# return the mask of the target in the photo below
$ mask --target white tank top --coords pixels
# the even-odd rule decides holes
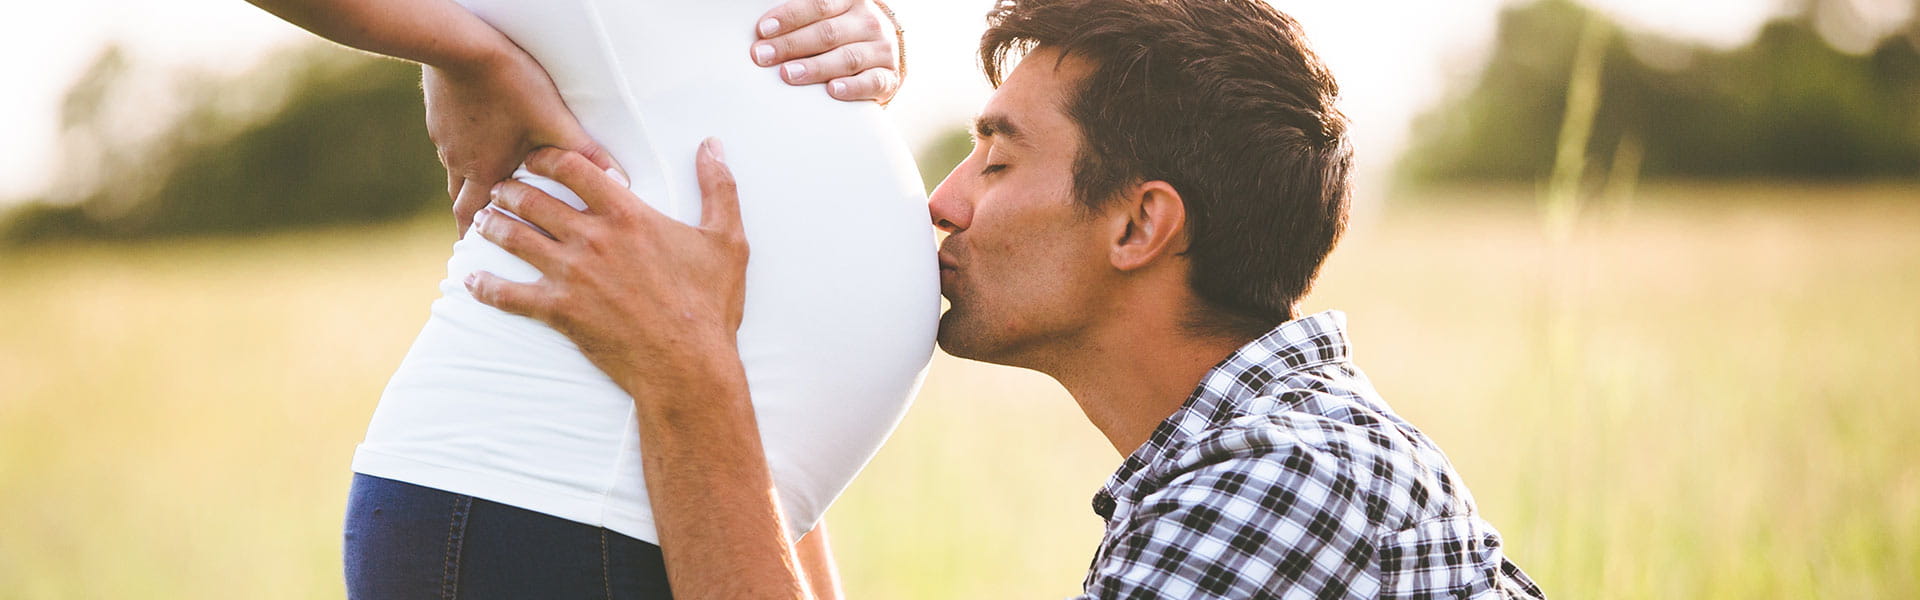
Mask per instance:
[[[820,86],[793,87],[749,59],[756,19],[780,0],[635,1],[631,0],[462,0],[464,4],[542,63],[584,128],[624,166],[639,197],[681,222],[697,223],[701,204],[693,162],[699,142],[708,135],[722,139],[736,181],[751,251],[744,321],[737,337],[767,457],[793,539],[808,531],[892,431],[917,389],[932,351],[940,304],[934,238],[914,160],[876,104],[833,101]],[[423,330],[389,383],[353,460],[353,471],[492,500],[658,542],[642,474],[633,401],[559,333],[534,320],[499,312],[472,299],[460,282],[467,273],[482,269],[519,282],[538,279],[538,271],[469,230],[454,251]],[[515,176],[583,208],[564,187],[522,171]]]

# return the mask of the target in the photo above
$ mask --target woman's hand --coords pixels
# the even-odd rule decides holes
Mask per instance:
[[[459,231],[464,234],[476,213],[487,205],[492,185],[508,178],[532,149],[548,145],[579,153],[601,169],[620,173],[615,162],[582,128],[566,106],[545,70],[529,55],[509,43],[485,60],[453,67],[423,66],[423,78],[428,132],[437,149],[439,159],[448,172],[448,193],[454,200],[453,211]]]
[[[877,101],[884,104],[891,100],[900,87],[905,66],[902,62],[901,43],[891,18],[871,0],[790,0],[766,14],[755,27],[762,39],[751,47],[754,63],[768,67],[778,66],[782,79],[793,85],[826,83],[830,96],[843,101]]]

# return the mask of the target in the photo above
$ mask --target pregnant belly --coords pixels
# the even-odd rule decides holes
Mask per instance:
[[[937,268],[923,189],[910,155],[875,104],[833,102],[819,87],[791,88],[745,59],[753,19],[764,7],[734,3],[659,3],[686,18],[677,34],[660,22],[635,26],[637,2],[488,3],[468,4],[543,62],[583,126],[627,169],[639,198],[682,222],[697,222],[701,204],[692,160],[700,139],[722,138],[737,184],[751,254],[740,349],[768,457],[794,535],[807,530],[889,435],[913,395],[930,356],[939,307]],[[457,243],[428,322],[386,390],[361,449],[363,454],[395,457],[408,473],[371,473],[500,501],[653,540],[630,399],[560,334],[535,321],[494,310],[470,298],[459,281],[469,272],[483,269],[520,282],[536,280],[538,270],[470,232]],[[580,207],[563,186],[522,173],[524,180]]]

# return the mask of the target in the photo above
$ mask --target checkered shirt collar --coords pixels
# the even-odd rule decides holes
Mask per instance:
[[[1243,346],[1211,368],[1181,407],[1157,426],[1148,441],[1131,453],[1093,498],[1093,509],[1104,519],[1112,518],[1116,498],[1126,498],[1128,489],[1145,467],[1185,439],[1198,434],[1212,425],[1227,422],[1243,413],[1238,409],[1247,399],[1276,394],[1279,390],[1270,389],[1288,373],[1329,363],[1350,360],[1351,353],[1346,333],[1346,316],[1342,311],[1329,310],[1284,323]]]

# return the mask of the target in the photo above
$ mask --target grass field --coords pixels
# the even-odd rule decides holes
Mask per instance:
[[[1547,243],[1525,189],[1431,191],[1440,198],[1364,214],[1329,265],[1308,307],[1347,310],[1359,360],[1389,401],[1448,450],[1517,561],[1558,598],[1909,598],[1920,596],[1920,232],[1920,187],[1752,185],[1644,187],[1634,204],[1594,206],[1566,244]],[[339,598],[339,532],[351,453],[382,387],[424,319],[454,231],[438,219],[400,226],[231,240],[0,250],[0,598]],[[1119,460],[1056,385],[1040,375],[939,357],[902,428],[828,517],[852,598],[1048,598],[1073,593],[1100,532],[1087,500]]]

